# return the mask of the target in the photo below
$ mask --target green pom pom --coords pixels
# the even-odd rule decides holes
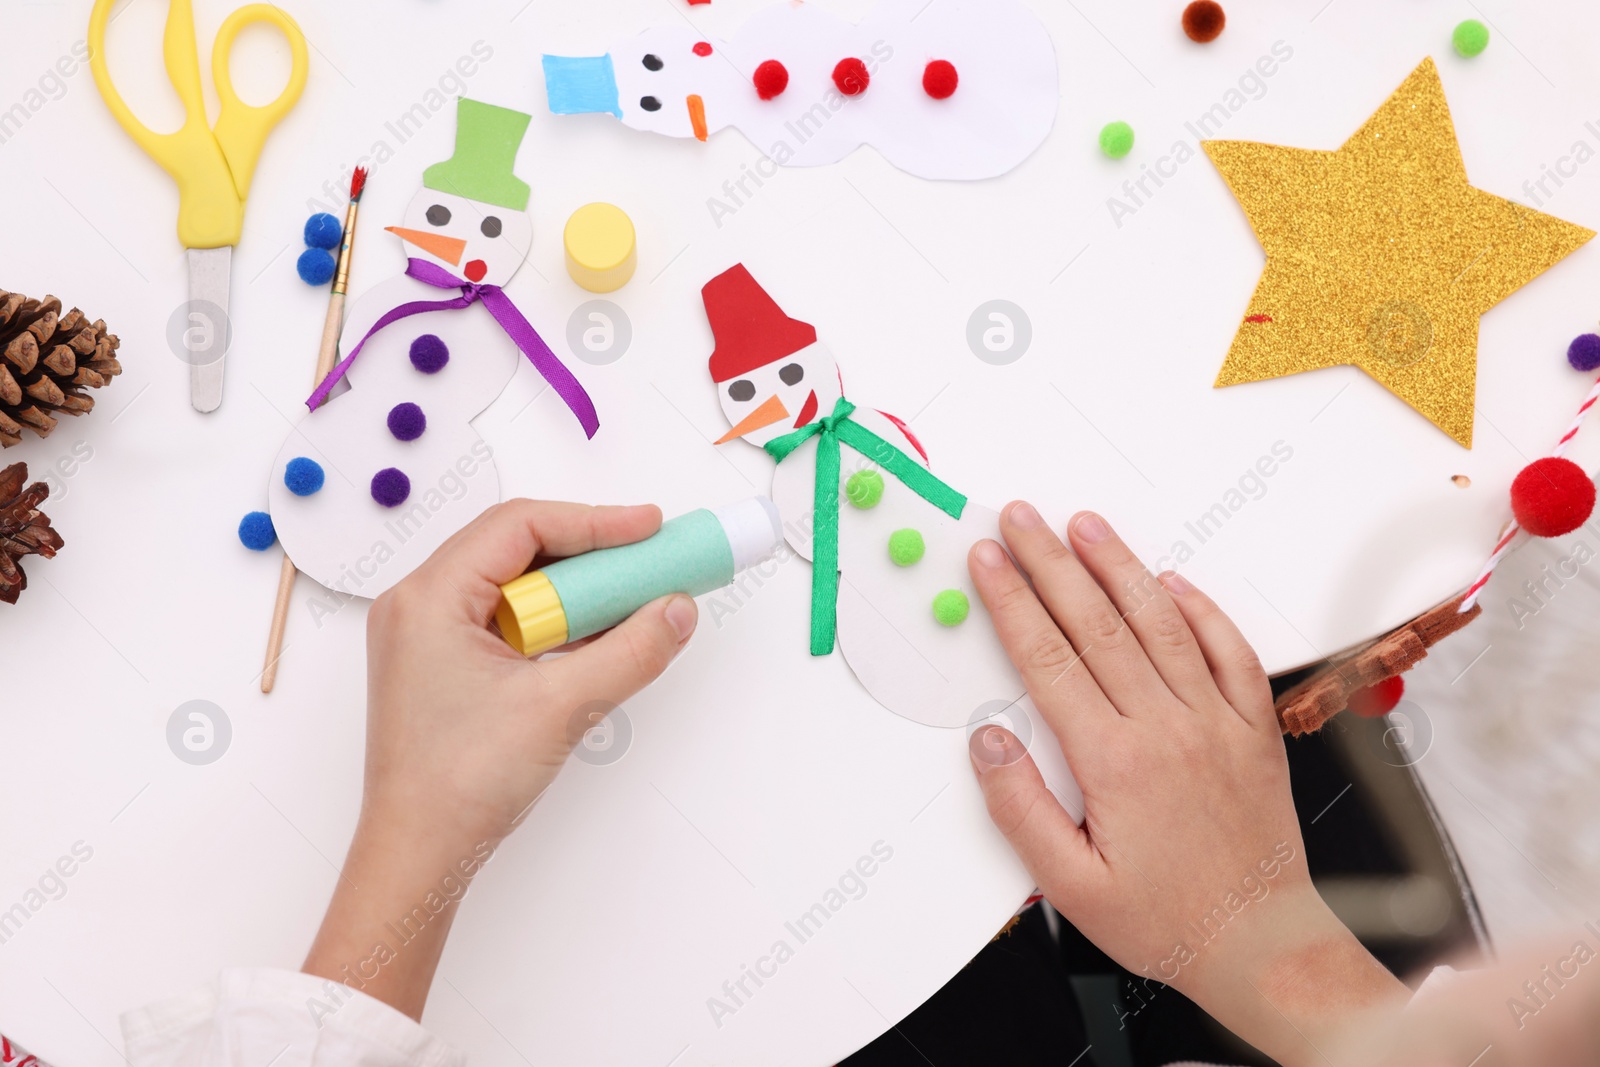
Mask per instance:
[[[1471,58],[1480,55],[1488,46],[1491,32],[1484,23],[1475,19],[1467,19],[1456,25],[1452,35],[1452,42],[1456,51],[1463,57]]]
[[[891,533],[888,544],[889,554],[892,562],[901,567],[909,566],[921,560],[925,553],[925,544],[923,536],[915,529],[905,528]]]
[[[869,509],[876,506],[882,499],[885,487],[882,476],[876,470],[860,470],[851,475],[846,483],[845,489],[846,497],[853,506],[863,509]]]
[[[937,594],[933,602],[933,613],[936,621],[945,626],[952,627],[960,624],[968,617],[970,606],[968,598],[961,590],[947,589]]]
[[[1128,123],[1119,120],[1106,124],[1099,133],[1099,145],[1102,152],[1108,157],[1114,159],[1122,159],[1130,153],[1134,144],[1134,131]]]

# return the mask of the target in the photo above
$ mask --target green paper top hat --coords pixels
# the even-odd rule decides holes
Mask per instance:
[[[530,187],[513,173],[513,166],[525,132],[531,120],[528,114],[461,97],[458,101],[458,122],[454,154],[449,160],[431,166],[424,172],[423,181],[426,188],[517,211],[526,210],[530,197]]]

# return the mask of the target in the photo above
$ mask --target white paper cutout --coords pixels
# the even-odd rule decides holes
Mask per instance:
[[[868,143],[900,170],[928,179],[976,180],[1005,174],[1027,159],[1052,130],[1061,92],[1056,57],[1047,29],[1026,6],[1011,0],[882,0],[860,24],[852,24],[809,4],[784,0],[760,11],[728,41],[708,40],[684,26],[655,27],[591,60],[552,57],[545,73],[553,112],[610,111],[632,128],[683,138],[697,137],[693,115],[700,110],[707,134],[736,127],[777,165],[814,166],[835,163]],[[850,56],[862,60],[871,76],[865,91],[846,98],[831,79],[836,64]],[[951,97],[936,100],[922,87],[925,67],[937,59],[953,64],[960,81]],[[761,100],[752,80],[757,67],[770,60],[781,62],[789,77],[786,89],[774,99]]]
[[[1053,793],[1080,820],[1083,798],[1051,733],[1006,654],[968,573],[967,558],[971,546],[983,538],[1000,540],[999,513],[969,501],[960,519],[950,517],[850,446],[841,442],[837,643],[842,656],[867,691],[889,711],[925,725],[953,730],[995,720],[1012,727],[1028,746]],[[825,342],[808,340],[814,333],[807,324],[789,317],[740,265],[707,284],[704,298],[717,343],[710,367],[730,432],[756,448],[832,412],[843,391],[840,369]],[[802,558],[812,559],[817,440],[812,436],[776,466],[771,496],[784,520],[787,542]],[[858,403],[850,418],[926,467],[921,443],[891,416]],[[849,477],[860,470],[879,470],[885,485],[880,501],[872,508],[856,508],[844,494]],[[971,603],[968,619],[953,628],[940,625],[931,613],[934,596],[945,589],[961,589]],[[926,547],[922,559],[906,568],[894,564],[888,553],[889,534],[907,527],[921,532]]]
[[[297,568],[331,589],[366,598],[376,597],[406,576],[448,538],[500,498],[499,479],[490,450],[470,422],[501,394],[524,357],[481,301],[465,309],[424,312],[394,322],[370,338],[346,377],[351,386],[300,420],[274,460],[269,488],[270,511],[281,543]],[[466,242],[446,259],[407,240],[406,253],[456,273],[482,271],[482,283],[504,286],[524,261],[531,245],[532,221],[527,213],[423,188],[406,209],[401,229]],[[376,285],[351,306],[341,340],[341,353],[349,353],[383,313],[412,301],[443,301],[459,295],[457,290],[436,288],[402,274]],[[297,497],[283,484],[285,466],[298,455],[321,463],[327,477],[323,488],[309,497]],[[410,498],[395,508],[384,507],[373,499],[370,481],[378,471],[393,467],[404,472],[411,482]],[[428,422],[422,436],[411,442],[398,441],[386,426],[390,409],[404,401],[419,404]],[[447,346],[450,360],[435,374],[422,373],[410,360],[411,342],[430,333]],[[428,213],[442,207],[450,213],[449,222],[435,225]],[[486,236],[486,219],[499,219],[498,237]]]

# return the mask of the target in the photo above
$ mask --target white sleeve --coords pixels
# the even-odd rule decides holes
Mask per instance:
[[[129,1067],[312,1067],[463,1067],[465,1058],[401,1012],[345,985],[299,973],[267,969],[224,970],[216,982],[183,996],[126,1013],[120,1018]]]
[[[1408,1005],[1408,1009],[1434,997],[1454,986],[1462,973],[1447,965],[1439,965],[1434,968],[1419,986]]]

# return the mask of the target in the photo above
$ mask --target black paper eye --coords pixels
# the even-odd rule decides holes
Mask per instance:
[[[734,382],[727,388],[730,398],[737,402],[746,402],[753,399],[756,391],[753,383],[748,380],[741,379]]]
[[[498,217],[492,216],[488,216],[481,223],[480,230],[485,237],[492,238],[497,238],[501,235],[503,228],[502,222]]]
[[[655,96],[646,96],[640,99],[640,107],[649,112],[655,112],[661,109],[661,103]]]
[[[804,369],[799,363],[791,363],[780,369],[779,376],[784,384],[792,386],[798,384],[804,377]]]
[[[643,57],[642,62],[644,67],[652,72],[661,70],[663,67],[663,61],[657,56],[653,54],[648,54]]]
[[[449,209],[445,206],[436,204],[430,207],[426,213],[426,220],[435,227],[441,227],[446,225],[451,221],[452,215]]]

